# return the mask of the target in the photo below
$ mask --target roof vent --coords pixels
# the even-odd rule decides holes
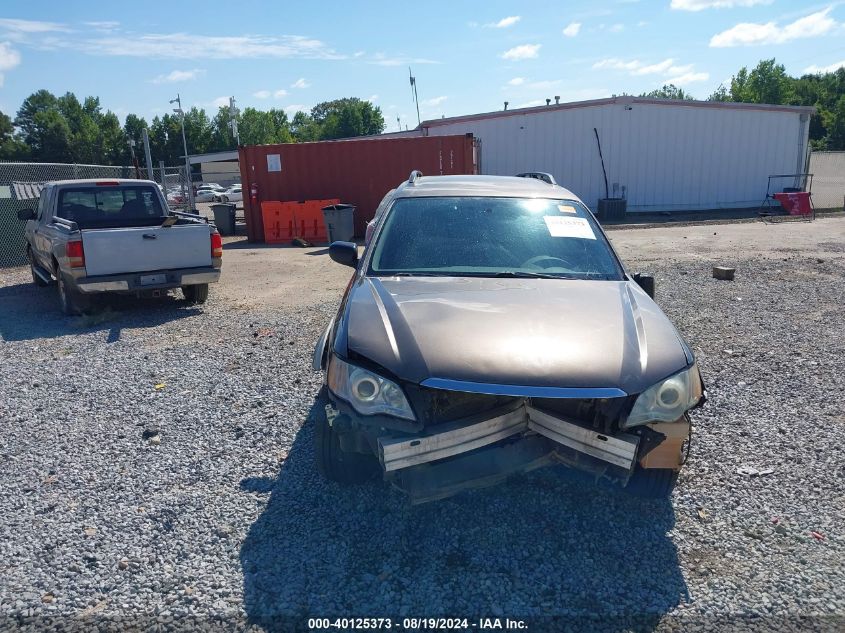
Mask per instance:
[[[551,99],[550,98],[546,98],[546,105],[549,106],[551,102]]]
[[[554,97],[556,105],[558,105],[560,102],[560,96],[556,96]]]
[[[504,110],[507,111],[509,103],[508,101],[504,101]]]
[[[421,171],[417,170],[413,170],[410,174],[408,181],[407,181],[409,185],[414,185],[418,178],[422,177],[423,175]]]

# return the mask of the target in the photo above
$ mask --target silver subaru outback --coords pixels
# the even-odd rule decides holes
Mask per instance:
[[[359,482],[378,474],[409,494],[414,503],[443,498],[468,488],[495,484],[515,473],[557,463],[614,481],[641,495],[664,496],[670,494],[690,441],[690,410],[704,404],[704,388],[692,351],[654,301],[654,278],[628,274],[592,214],[573,193],[551,182],[530,178],[479,176],[424,176],[415,171],[407,181],[389,193],[379,210],[363,255],[354,243],[336,242],[330,246],[331,259],[356,269],[335,316],[315,348],[314,367],[325,372],[325,413],[315,427],[317,467],[328,480]]]

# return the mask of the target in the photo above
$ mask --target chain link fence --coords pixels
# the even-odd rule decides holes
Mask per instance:
[[[121,178],[134,179],[148,179],[147,169],[130,166],[115,166],[39,163],[0,162],[0,268],[24,265],[26,261],[25,255],[24,224],[16,217],[19,210],[37,207],[41,190],[46,183],[59,180],[94,178],[113,179]],[[191,183],[183,167],[162,167],[153,169],[153,179],[163,187],[170,209],[188,209],[188,193]]]
[[[812,199],[815,209],[843,209],[845,205],[845,152],[812,152],[809,161],[809,172],[813,174],[812,189]]]

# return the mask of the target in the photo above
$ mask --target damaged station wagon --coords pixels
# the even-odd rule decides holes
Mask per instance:
[[[315,429],[317,467],[328,480],[359,482],[378,472],[417,502],[442,498],[468,488],[492,485],[516,473],[558,463],[608,479],[646,496],[669,495],[688,450],[690,434],[689,410],[704,403],[704,386],[691,350],[653,300],[654,278],[627,274],[593,215],[576,196],[547,177],[424,176],[414,171],[408,181],[387,194],[373,222],[371,238],[360,258],[356,244],[337,241],[330,246],[331,259],[356,268],[339,309],[315,348],[314,368],[324,370],[328,401]]]

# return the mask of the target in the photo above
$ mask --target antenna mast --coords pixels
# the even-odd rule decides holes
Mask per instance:
[[[411,68],[409,66],[409,79],[412,90],[412,93],[416,107],[417,114],[418,120],[418,125],[421,125],[421,122],[419,108],[419,104],[417,92],[416,78],[412,74]]]

